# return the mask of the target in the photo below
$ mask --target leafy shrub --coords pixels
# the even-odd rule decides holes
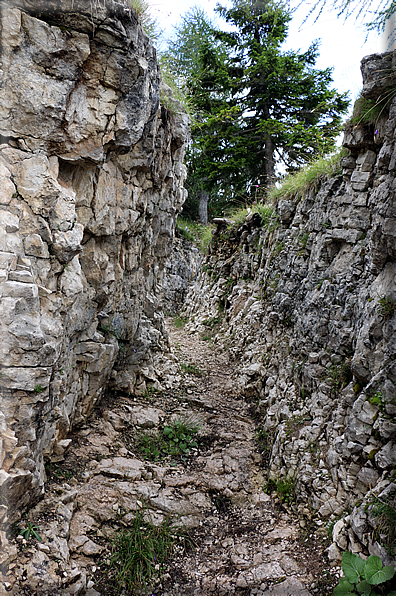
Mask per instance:
[[[368,596],[380,593],[373,590],[372,586],[378,586],[387,582],[392,579],[395,573],[393,567],[389,566],[384,567],[379,557],[370,555],[366,561],[357,555],[348,551],[343,554],[342,561],[342,567],[345,577],[341,578],[339,583],[334,590],[334,596],[353,596],[357,594]],[[396,591],[386,593],[387,596],[396,596]]]

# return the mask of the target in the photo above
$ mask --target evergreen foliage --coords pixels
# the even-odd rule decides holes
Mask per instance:
[[[214,25],[201,9],[195,8],[186,14],[176,32],[176,37],[168,49],[179,74],[179,82],[190,91],[195,119],[192,130],[192,141],[187,156],[189,171],[187,182],[193,201],[202,189],[210,194],[209,212],[215,216],[231,203],[251,202],[258,188],[268,189],[275,181],[275,162],[282,163],[287,172],[294,171],[315,157],[328,153],[334,149],[334,140],[340,130],[341,118],[348,106],[347,97],[331,88],[332,78],[331,69],[318,70],[314,68],[318,53],[318,44],[314,43],[306,52],[282,51],[282,45],[287,37],[290,14],[284,5],[268,0],[235,0],[230,9],[218,5],[217,11],[227,25],[221,28]]]
[[[311,15],[316,13],[315,21],[318,19],[325,7],[336,12],[338,17],[342,16],[346,19],[354,16],[356,21],[360,20],[365,24],[367,31],[374,31],[381,32],[385,31],[386,22],[396,11],[396,2],[393,0],[379,0],[375,3],[370,0],[316,0],[310,7],[309,12],[305,20]],[[392,41],[394,40],[395,32],[392,33]]]

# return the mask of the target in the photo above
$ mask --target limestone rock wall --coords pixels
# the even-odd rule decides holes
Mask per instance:
[[[183,304],[190,285],[198,276],[202,262],[202,255],[196,247],[192,243],[185,239],[176,237],[173,243],[171,252],[165,264],[165,269],[163,281],[163,300],[162,305],[164,312],[171,314],[178,313]]]
[[[37,499],[43,490],[45,458],[59,458],[69,442],[67,431],[84,420],[108,386],[128,392],[145,392],[146,383],[158,383],[157,363],[169,347],[160,306],[163,268],[173,240],[175,217],[185,198],[183,157],[189,119],[180,105],[170,97],[168,88],[162,87],[169,109],[160,103],[160,74],[154,49],[127,3],[110,0],[22,0],[1,3],[2,72],[0,126],[0,352],[1,374],[0,429],[0,521],[10,521],[20,507]]]
[[[190,317],[189,329],[205,331],[221,317],[223,325],[215,340],[227,347],[238,365],[238,382],[241,392],[250,397],[260,415],[270,451],[269,476],[274,482],[287,478],[296,495],[296,507],[301,514],[309,515],[312,510],[325,519],[339,519],[350,507],[354,511],[337,525],[330,556],[339,560],[339,548],[378,554],[389,563],[390,556],[379,543],[364,506],[375,495],[395,500],[396,426],[396,219],[395,181],[396,166],[396,101],[393,97],[390,107],[375,124],[348,125],[343,144],[350,149],[350,155],[342,160],[343,172],[312,189],[299,201],[279,200],[274,217],[263,227],[254,225],[254,218],[237,231],[236,227],[218,227],[201,275],[187,297],[183,312]],[[366,57],[362,63],[363,97],[377,99],[396,79],[396,52]]]

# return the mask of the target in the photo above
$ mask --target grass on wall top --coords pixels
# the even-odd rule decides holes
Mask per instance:
[[[297,172],[286,176],[279,187],[272,187],[269,191],[268,196],[268,200],[273,203],[277,203],[280,199],[288,199],[301,200],[306,193],[311,189],[317,189],[320,184],[325,180],[342,173],[341,163],[341,159],[349,153],[343,148],[331,156],[321,157],[307,165]]]

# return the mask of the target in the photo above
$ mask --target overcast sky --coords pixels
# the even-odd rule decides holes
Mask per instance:
[[[364,56],[381,51],[381,40],[377,34],[371,32],[366,42],[366,33],[363,26],[355,24],[353,17],[344,22],[343,18],[337,18],[336,12],[323,12],[316,24],[311,16],[303,26],[303,20],[314,2],[303,2],[301,7],[296,12],[289,26],[289,36],[283,48],[288,49],[305,51],[314,40],[320,40],[320,54],[317,63],[318,68],[333,67],[334,86],[339,92],[348,91],[352,100],[356,98],[362,86],[362,82],[360,70],[360,61]],[[198,4],[213,18],[217,0],[151,0],[152,14],[158,19],[166,37],[172,35],[172,26],[178,23],[180,16],[186,13],[188,9]],[[291,5],[295,7],[299,0],[291,0]]]

